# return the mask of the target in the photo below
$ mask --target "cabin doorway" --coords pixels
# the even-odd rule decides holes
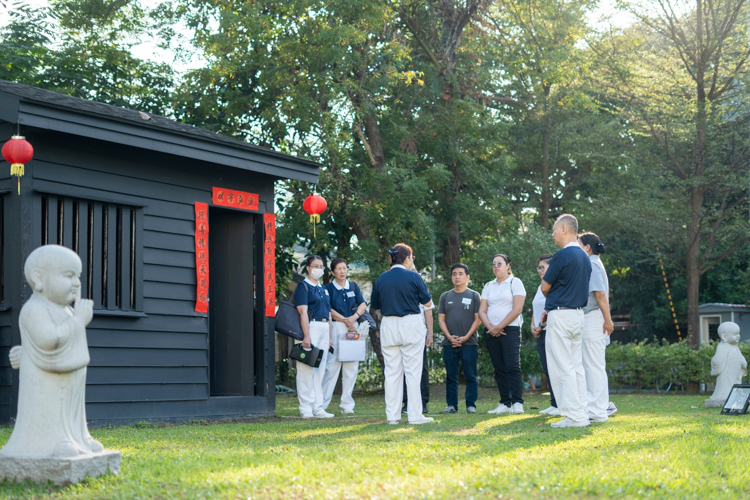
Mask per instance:
[[[209,350],[210,396],[252,396],[256,395],[255,380],[254,314],[255,310],[254,278],[255,248],[254,244],[255,228],[254,214],[214,207],[210,207],[209,214]]]

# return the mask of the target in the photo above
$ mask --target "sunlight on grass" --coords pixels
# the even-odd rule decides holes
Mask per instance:
[[[718,411],[692,407],[701,404],[702,396],[612,395],[619,411],[609,422],[576,429],[551,429],[548,424],[557,419],[540,415],[531,406],[546,407],[547,398],[539,394],[527,395],[527,414],[496,416],[485,413],[495,405],[496,392],[481,389],[477,415],[434,413],[435,423],[420,426],[386,425],[382,395],[358,396],[355,417],[314,420],[299,419],[294,396],[278,398],[277,417],[247,422],[169,426],[133,426],[91,430],[106,446],[123,452],[123,471],[119,477],[107,476],[65,489],[47,485],[0,484],[0,497],[77,499],[124,498],[321,498],[515,498],[656,497],[665,498],[744,498],[750,474],[745,468],[728,468],[728,464],[743,464],[750,455],[750,418],[718,416]],[[431,406],[439,406],[444,393],[440,387],[433,387]],[[0,442],[6,442],[11,430],[0,429]]]

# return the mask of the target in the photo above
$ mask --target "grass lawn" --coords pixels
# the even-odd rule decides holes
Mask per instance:
[[[383,395],[357,396],[356,416],[326,420],[303,420],[298,417],[296,397],[287,395],[277,399],[277,417],[237,423],[170,425],[142,425],[92,430],[92,434],[107,447],[123,452],[122,473],[66,488],[0,483],[0,498],[484,498],[721,498],[747,498],[750,494],[750,416],[728,417],[702,407],[705,396],[645,395],[611,395],[619,410],[607,423],[572,429],[551,429],[547,424],[557,419],[542,416],[530,407],[546,408],[549,399],[541,394],[526,394],[526,415],[494,417],[485,412],[496,405],[496,391],[481,389],[477,415],[439,413],[444,406],[444,387],[433,386],[430,408],[437,422],[423,426],[385,425]],[[10,428],[0,428],[0,443],[4,444],[10,435]]]

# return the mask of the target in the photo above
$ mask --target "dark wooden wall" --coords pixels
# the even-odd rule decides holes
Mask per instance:
[[[135,309],[127,312],[98,310],[87,331],[91,358],[87,381],[87,417],[92,425],[139,421],[174,421],[274,413],[274,369],[272,328],[263,317],[262,296],[258,296],[255,335],[261,348],[256,396],[229,398],[209,398],[208,315],[195,312],[194,201],[211,203],[211,188],[215,186],[259,193],[261,212],[273,210],[273,177],[93,140],[33,130],[26,137],[35,146],[35,155],[23,180],[26,216],[30,218],[30,250],[41,245],[40,198],[43,194],[134,207],[138,217],[137,247],[143,249],[137,256],[142,277]],[[6,422],[15,416],[14,378],[18,375],[8,367],[7,350],[21,341],[16,329],[9,328],[10,315],[0,310],[0,421]],[[0,172],[0,191],[9,183],[5,172]],[[262,235],[262,214],[258,214],[256,233]],[[15,299],[9,306],[17,311],[20,305]],[[28,297],[30,291],[26,285],[21,295]],[[14,191],[5,195],[5,199],[17,197]]]

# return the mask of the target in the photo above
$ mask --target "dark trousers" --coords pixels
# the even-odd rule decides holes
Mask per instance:
[[[495,372],[495,378],[500,396],[500,403],[510,407],[513,403],[523,403],[522,395],[523,389],[523,383],[520,365],[520,348],[521,336],[520,327],[506,327],[503,331],[507,334],[496,337],[485,333],[484,337]]]
[[[446,404],[458,408],[459,378],[459,361],[463,370],[466,381],[465,399],[466,403],[466,407],[475,407],[478,394],[477,369],[478,345],[465,345],[455,348],[450,345],[443,345],[443,356],[446,369]]]
[[[423,411],[426,408],[429,401],[429,376],[427,362],[427,350],[426,345],[423,354],[423,366],[420,387],[422,401]],[[403,401],[403,405],[405,409],[407,407],[408,399],[407,395],[406,382],[404,377]]]
[[[557,408],[557,405],[553,391],[548,370],[545,344],[546,334],[546,329],[543,329],[540,336],[536,340],[536,348],[539,355],[543,370],[547,379],[547,383],[549,387],[550,395],[550,405]]]

